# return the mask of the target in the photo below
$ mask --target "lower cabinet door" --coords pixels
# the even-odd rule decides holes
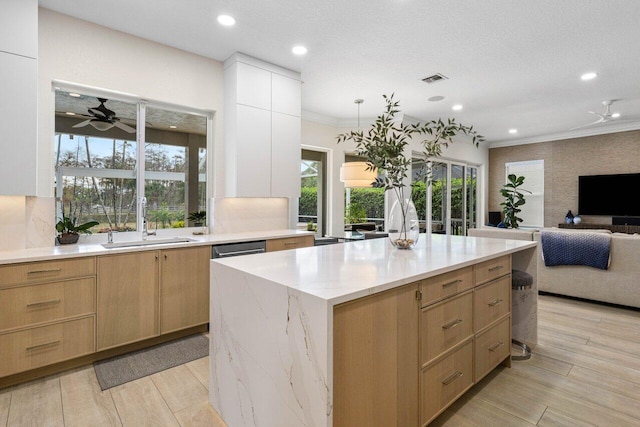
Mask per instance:
[[[484,332],[476,336],[475,347],[475,381],[477,382],[485,376],[501,362],[510,355],[510,333],[511,317],[505,317],[504,319]]]
[[[0,377],[17,373],[86,355],[95,352],[94,331],[94,316],[69,321],[0,335]]]
[[[437,361],[423,369],[421,375],[421,425],[425,425],[429,422],[472,386],[473,382],[473,340],[469,339],[466,343],[452,352],[441,360]]]

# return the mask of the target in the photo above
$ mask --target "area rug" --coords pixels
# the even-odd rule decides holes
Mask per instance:
[[[103,391],[110,388],[186,363],[207,356],[209,352],[209,340],[204,334],[197,334],[119,356],[94,363],[94,369],[100,386]]]

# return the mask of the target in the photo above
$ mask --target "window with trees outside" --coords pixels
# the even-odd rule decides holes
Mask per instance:
[[[430,228],[432,233],[440,234],[467,235],[468,229],[476,227],[477,213],[477,186],[478,170],[476,166],[447,161],[433,161],[432,166],[432,178],[430,192],[423,180],[423,175],[425,163],[424,159],[416,157],[412,159],[412,199],[416,207],[422,232],[428,229],[426,222],[431,221]]]
[[[148,228],[178,228],[188,226],[189,213],[206,210],[206,167],[207,116],[148,105],[142,102],[128,102],[56,90],[55,141],[55,187],[57,220],[66,215],[79,223],[95,220],[100,224],[92,228],[91,232],[105,232],[109,230],[136,231],[141,223],[140,201],[146,196]],[[145,123],[144,132],[138,132],[138,123]]]
[[[316,231],[316,236],[323,236],[327,231],[326,211],[327,201],[326,189],[327,184],[326,179],[326,152],[302,149],[301,156],[301,192],[298,207],[299,211],[298,216],[298,222],[306,224],[309,231]]]

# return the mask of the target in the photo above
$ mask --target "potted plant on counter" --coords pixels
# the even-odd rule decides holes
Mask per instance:
[[[422,178],[429,185],[432,175],[432,159],[440,157],[456,135],[463,134],[471,137],[471,141],[476,147],[485,139],[469,126],[465,126],[451,119],[445,121],[441,119],[433,120],[424,123],[410,124],[398,123],[395,117],[399,111],[399,102],[394,100],[394,94],[390,96],[383,95],[386,105],[384,113],[379,116],[368,131],[352,131],[338,135],[338,143],[349,141],[355,142],[357,155],[364,157],[368,164],[368,170],[379,169],[385,174],[377,178],[375,185],[395,192],[396,199],[387,222],[387,231],[392,244],[398,248],[408,249],[417,243],[419,228],[417,213],[409,195],[405,195],[404,181],[408,176],[408,172],[411,165],[411,155],[407,151],[407,147],[414,136],[426,137],[420,143],[426,160]]]
[[[188,217],[188,220],[192,222],[194,226],[202,226],[205,224],[206,220],[206,211],[202,210],[203,211],[198,211],[190,213]]]
[[[57,240],[59,244],[72,244],[77,242],[79,238],[79,233],[91,234],[90,228],[100,224],[96,221],[91,221],[77,225],[77,219],[72,217],[63,216],[56,225],[56,230],[58,233]]]

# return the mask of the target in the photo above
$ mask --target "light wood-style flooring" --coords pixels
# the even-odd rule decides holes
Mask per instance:
[[[513,361],[511,369],[499,367],[433,422],[433,426],[467,427],[552,426],[640,426],[640,312],[541,295],[539,302],[539,343],[529,361]],[[204,358],[101,392],[91,365],[0,391],[0,427],[35,426],[193,426],[224,427],[224,423],[207,402],[208,358]]]

